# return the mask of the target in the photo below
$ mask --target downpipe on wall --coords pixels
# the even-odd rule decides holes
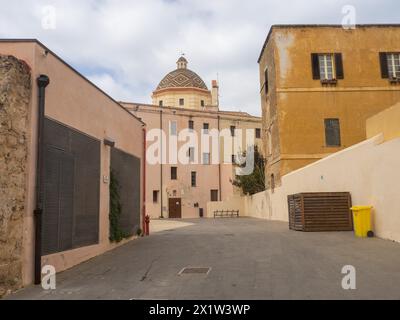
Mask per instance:
[[[143,200],[142,219],[142,230],[144,235],[146,235],[146,228],[147,230],[146,221],[146,154],[147,148],[146,135],[146,129],[144,126],[143,131]]]
[[[37,143],[36,184],[36,204],[34,212],[35,230],[35,241],[34,274],[34,281],[35,285],[41,284],[41,268],[42,248],[41,244],[42,238],[42,225],[43,203],[43,178],[44,156],[43,152],[44,150],[44,129],[45,107],[45,90],[50,82],[48,75],[40,75],[37,79],[37,84],[39,89],[38,96],[38,120]]]

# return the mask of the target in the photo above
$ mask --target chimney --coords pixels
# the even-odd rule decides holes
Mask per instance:
[[[212,89],[211,93],[212,97],[212,106],[213,106],[219,107],[219,86],[217,80],[212,80]]]

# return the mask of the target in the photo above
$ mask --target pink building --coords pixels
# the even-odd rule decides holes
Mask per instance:
[[[135,238],[142,227],[143,213],[144,123],[89,81],[37,40],[0,40],[0,235],[0,296],[31,283],[40,283],[42,266],[53,265],[57,273],[114,248],[120,244],[110,241],[110,192],[111,170],[119,183],[122,208],[117,224],[127,237],[122,243]]]
[[[153,105],[130,103],[122,103],[127,109],[146,123],[147,139],[146,188],[146,213],[153,218],[191,218],[206,217],[212,214],[206,212],[207,202],[225,200],[239,192],[231,183],[234,176],[234,167],[231,161],[236,153],[232,146],[224,147],[224,140],[221,136],[214,140],[214,144],[207,150],[201,143],[201,134],[210,135],[210,146],[214,132],[224,132],[229,136],[239,135],[242,129],[243,135],[240,144],[243,151],[245,147],[246,130],[250,130],[246,136],[252,135],[253,143],[261,148],[261,118],[249,115],[248,113],[224,111],[219,111],[218,86],[217,81],[213,80],[211,92],[202,79],[194,72],[187,68],[188,61],[182,56],[177,62],[177,69],[167,74],[153,93]],[[192,146],[187,147],[188,141],[180,141],[181,136],[185,131],[194,134],[198,139],[198,143]],[[164,161],[152,161],[151,157],[156,143],[160,148],[155,154],[159,156],[159,160],[165,157]],[[161,129],[164,134],[157,136],[157,129]],[[187,156],[187,163],[179,161]],[[214,161],[215,156],[220,156],[220,161]],[[177,148],[172,147],[176,143]]]

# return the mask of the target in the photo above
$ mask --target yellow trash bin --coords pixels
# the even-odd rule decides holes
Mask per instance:
[[[371,226],[371,212],[372,206],[355,206],[350,209],[353,211],[353,218],[355,234],[358,237],[363,237],[361,238],[369,237],[373,237],[374,235]]]

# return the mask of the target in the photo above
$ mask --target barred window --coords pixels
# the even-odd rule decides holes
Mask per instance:
[[[338,147],[341,145],[340,128],[340,124],[339,119],[325,119],[325,132],[326,146]]]
[[[196,187],[197,183],[197,173],[195,172],[191,172],[191,185],[192,187]]]

